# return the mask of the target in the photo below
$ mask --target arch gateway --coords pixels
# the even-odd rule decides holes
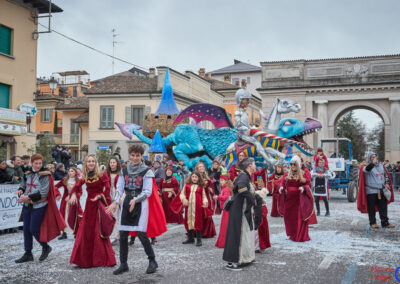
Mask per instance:
[[[272,107],[277,97],[282,98],[288,98],[294,100],[302,105],[302,111],[298,114],[289,114],[298,118],[313,117],[321,121],[323,127],[322,131],[312,137],[306,137],[306,142],[315,149],[322,138],[334,137],[336,133],[336,124],[341,115],[353,109],[367,109],[374,112],[380,116],[385,126],[385,158],[393,162],[400,161],[400,55],[392,55],[329,59],[302,60],[267,62],[261,62],[262,70],[262,87],[257,90],[262,98],[263,110],[266,114]]]

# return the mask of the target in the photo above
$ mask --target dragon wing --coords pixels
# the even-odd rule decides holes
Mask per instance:
[[[190,117],[194,119],[197,124],[202,121],[207,120],[212,122],[216,128],[224,127],[228,127],[232,128],[234,127],[225,109],[221,107],[211,104],[201,103],[199,104],[193,104],[182,111],[176,118],[173,123],[173,125],[180,122],[185,118]]]

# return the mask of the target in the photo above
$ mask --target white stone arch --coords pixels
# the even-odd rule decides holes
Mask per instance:
[[[348,102],[339,107],[334,111],[329,119],[328,124],[329,127],[333,127],[338,117],[339,116],[348,110],[357,109],[366,109],[374,112],[379,115],[382,119],[385,125],[386,126],[390,125],[390,119],[388,115],[383,108],[376,104],[370,103],[372,102],[362,101],[355,101],[351,102]]]

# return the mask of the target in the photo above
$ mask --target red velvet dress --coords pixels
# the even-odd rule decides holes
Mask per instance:
[[[202,187],[197,186],[193,200],[192,201],[190,197],[192,184],[186,184],[182,190],[180,196],[176,196],[175,202],[178,198],[181,202],[183,196],[189,201],[189,205],[186,207],[184,207],[185,212],[184,217],[184,223],[186,230],[202,231],[203,227],[203,223],[205,212],[204,214],[203,202],[203,198],[206,198],[204,190]],[[194,212],[194,220],[192,214],[189,214],[189,212]]]
[[[208,208],[207,212],[210,212],[210,214],[204,214],[203,217],[203,221],[202,238],[211,238],[215,236],[216,234],[215,226],[213,220],[212,216],[215,209],[215,203],[213,198],[214,194],[214,187],[211,181],[209,179],[205,188],[205,192],[208,202]]]
[[[65,177],[65,178],[58,182],[55,186],[55,193],[56,197],[60,196],[59,188],[63,186],[64,190],[59,210],[66,223],[67,224],[68,224],[67,220],[68,216],[66,216],[67,205],[66,198],[68,197],[70,198],[72,193],[72,189],[69,193],[68,186],[64,184],[64,183],[68,181],[68,177]],[[83,214],[83,211],[80,204],[80,198],[82,195],[82,187],[79,187],[76,191],[77,202],[78,210],[78,222],[76,222],[76,227],[71,229],[75,235],[76,234],[78,230],[80,221]]]
[[[112,266],[116,265],[115,253],[112,248],[109,238],[103,239],[100,235],[99,207],[98,202],[102,202],[107,206],[111,203],[110,188],[110,180],[105,171],[101,178],[90,178],[86,181],[81,179],[79,181],[72,190],[72,193],[76,192],[85,182],[88,195],[82,221],[76,237],[70,261],[71,264],[75,264],[84,268],[104,266]],[[98,195],[102,195],[100,200],[94,202],[90,200],[94,198]]]
[[[259,227],[258,228],[259,246],[261,250],[267,249],[267,248],[271,247],[269,233],[269,229],[267,217],[268,211],[266,204],[262,208],[262,221]]]
[[[309,186],[310,190],[312,187],[312,180],[310,171],[306,168],[304,167],[303,171],[307,182],[307,186]],[[310,219],[309,220],[309,225],[317,224],[317,218],[315,213],[314,211]]]
[[[229,211],[222,210],[222,214],[220,226],[220,229],[217,241],[215,245],[215,246],[220,248],[224,248],[225,244],[227,225],[228,227]],[[220,196],[218,196],[218,200],[220,201],[221,208],[223,208],[226,200],[228,199],[230,195],[231,195],[230,190],[227,186],[223,186],[225,187],[222,187]]]
[[[181,214],[176,214],[171,210],[170,205],[172,201],[176,196],[179,192],[179,184],[175,177],[173,175],[171,178],[167,180],[164,178],[161,179],[160,184],[160,189],[162,196],[162,204],[167,224],[168,223],[175,223],[182,224],[183,222],[183,218]],[[172,195],[169,199],[168,196],[169,192],[172,192]]]
[[[228,171],[229,175],[231,181],[234,182],[234,181],[238,175],[241,171],[240,169],[236,168],[236,165],[231,165]]]
[[[279,196],[279,189],[281,185],[282,179],[282,175],[280,176],[273,174],[269,177],[268,186],[268,188],[271,188],[272,196],[272,207],[270,216],[273,217],[282,217],[279,213],[277,209],[277,207]]]
[[[292,241],[299,242],[309,241],[310,239],[308,232],[308,221],[303,221],[301,217],[300,206],[300,193],[299,187],[302,186],[306,189],[306,182],[304,184],[297,180],[292,179],[286,180],[287,173],[285,173],[282,179],[282,185],[286,193],[284,220],[287,235]]]

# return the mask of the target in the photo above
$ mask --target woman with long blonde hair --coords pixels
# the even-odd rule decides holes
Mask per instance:
[[[211,238],[215,236],[216,234],[215,226],[212,217],[214,211],[215,205],[214,198],[213,200],[214,192],[214,186],[209,177],[207,172],[205,163],[201,161],[196,164],[195,169],[200,175],[202,179],[204,186],[205,191],[208,202],[208,207],[206,211],[209,212],[213,212],[210,214],[204,214],[202,235],[202,238]]]
[[[290,162],[290,167],[288,172],[284,174],[279,192],[280,194],[284,194],[285,198],[279,198],[279,202],[284,202],[284,221],[287,235],[292,241],[299,242],[309,241],[310,239],[308,231],[309,220],[313,213],[313,199],[311,191],[307,184],[307,180],[301,167],[301,158],[295,155]],[[283,208],[280,203],[277,208]]]
[[[100,205],[107,206],[111,204],[110,187],[110,180],[106,172],[101,174],[95,155],[88,155],[83,162],[82,177],[72,190],[72,194],[69,202],[74,205],[77,201],[76,193],[83,184],[86,184],[86,189],[88,194],[86,202],[85,209],[80,227],[78,231],[71,257],[70,262],[79,266],[87,268],[91,267],[108,266],[112,266],[116,265],[115,253],[113,251],[109,237],[102,234],[101,227],[101,222]]]

